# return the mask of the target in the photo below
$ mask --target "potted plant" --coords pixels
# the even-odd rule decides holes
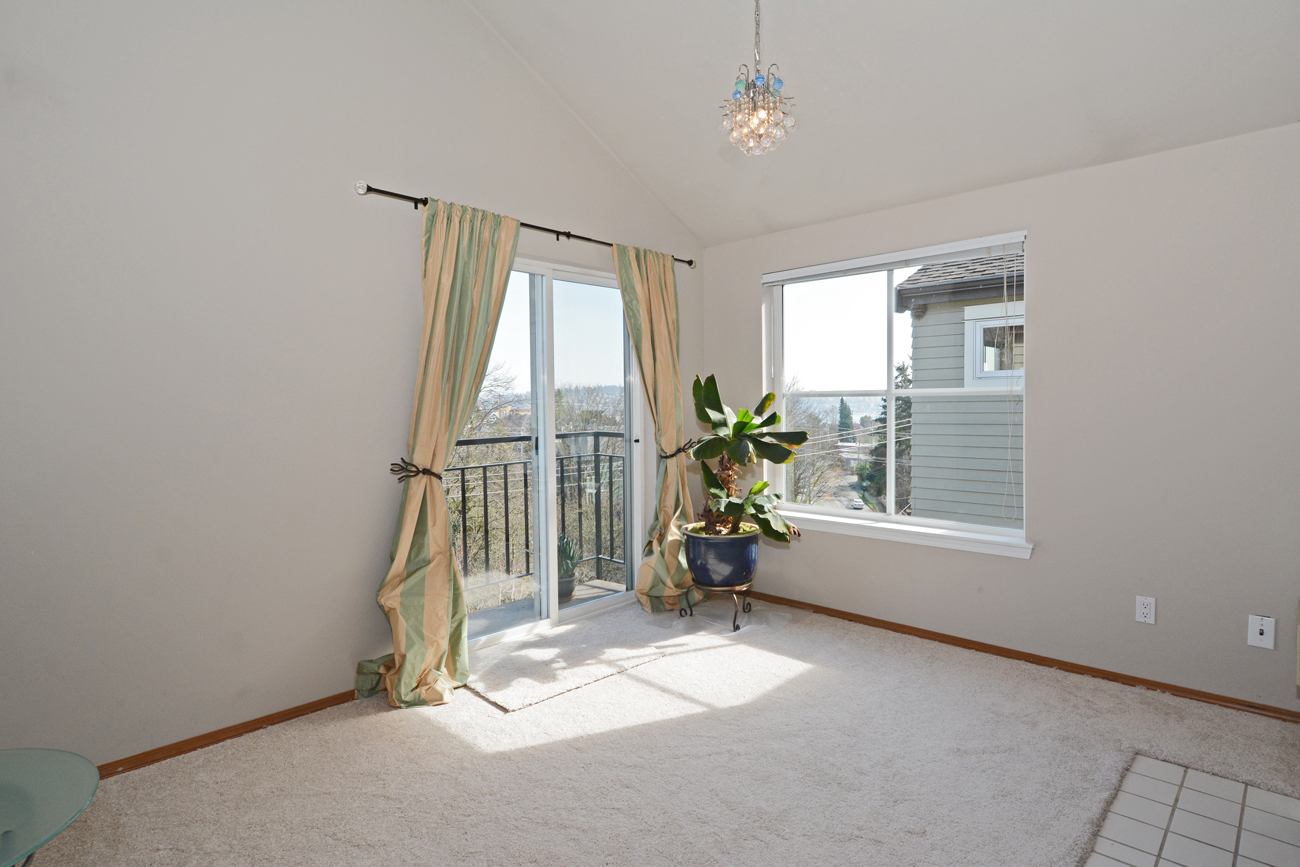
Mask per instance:
[[[809,439],[806,431],[775,431],[781,420],[775,411],[765,416],[776,398],[769,392],[751,412],[742,408],[737,413],[722,403],[714,375],[702,381],[697,376],[692,387],[697,418],[712,429],[712,434],[699,440],[689,454],[699,461],[704,488],[708,499],[699,521],[685,527],[687,562],[697,585],[706,588],[735,588],[750,584],[757,565],[759,533],[782,543],[800,533],[775,510],[781,495],[767,492],[770,484],[763,479],[753,484],[746,495],[741,496],[738,477],[746,464],[763,460],[776,464],[787,464],[795,458],[795,451]],[[706,462],[717,458],[716,470]]]
[[[574,594],[576,583],[576,572],[579,562],[579,555],[577,543],[572,538],[560,533],[557,543],[558,589],[558,597],[560,601],[568,601]]]

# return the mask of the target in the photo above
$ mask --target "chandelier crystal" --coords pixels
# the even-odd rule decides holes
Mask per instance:
[[[730,141],[748,155],[760,155],[776,147],[794,130],[796,122],[791,110],[793,103],[783,92],[784,83],[780,77],[778,64],[771,64],[765,74],[762,70],[760,51],[760,13],[759,0],[755,0],[754,74],[751,79],[748,64],[741,64],[731,97],[725,103],[722,130],[729,135]]]

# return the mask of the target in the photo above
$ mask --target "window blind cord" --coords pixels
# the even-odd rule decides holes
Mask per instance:
[[[1014,502],[1015,487],[1014,460],[1014,398],[1015,378],[1010,375],[1006,377],[1008,387],[1007,396],[1007,423],[1008,427],[1007,446],[1007,458],[1001,514],[1004,520],[1015,520],[1019,511]],[[1008,274],[1011,255],[1004,253],[1003,260],[1002,290],[1003,314],[1004,320],[1002,328],[1003,333],[1002,346],[1008,352],[1008,368],[1014,371],[1014,331],[1010,321],[1010,306],[1008,286]],[[1008,498],[1012,498],[1010,504],[1010,514],[1008,514]]]

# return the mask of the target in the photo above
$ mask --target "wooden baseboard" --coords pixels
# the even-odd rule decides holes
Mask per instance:
[[[810,611],[845,620],[972,650],[1132,686],[1137,686],[1203,702],[1294,723],[1300,723],[1300,712],[1257,703],[1069,662],[867,616],[759,592],[752,592],[748,595],[754,599]]]
[[[748,595],[753,599],[810,611],[845,620],[972,650],[1132,686],[1137,686],[1203,702],[1294,723],[1300,723],[1300,712],[1271,706],[1087,666],[898,623],[760,592],[752,592]],[[353,700],[356,693],[348,691],[204,734],[99,766],[101,779],[136,769]]]
[[[351,701],[355,698],[355,691],[347,691],[288,709],[140,753],[123,759],[98,766],[101,779],[133,770],[190,752],[264,728]]]

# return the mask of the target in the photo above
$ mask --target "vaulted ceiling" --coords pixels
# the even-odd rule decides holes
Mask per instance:
[[[721,110],[741,62],[753,62],[753,0],[467,0],[475,11],[614,156],[706,246],[1000,184],[1300,122],[1300,2],[1288,0],[764,0],[762,62],[778,62],[800,124],[793,136],[770,154],[750,158],[731,145],[720,128]]]

